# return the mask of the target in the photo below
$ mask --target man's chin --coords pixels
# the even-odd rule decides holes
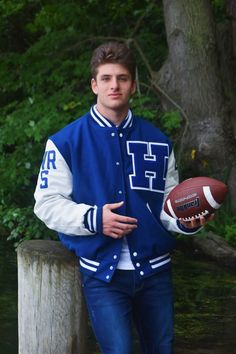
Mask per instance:
[[[128,103],[126,102],[122,102],[119,100],[116,100],[112,101],[111,104],[110,102],[108,106],[110,109],[123,110],[124,108],[128,108]]]

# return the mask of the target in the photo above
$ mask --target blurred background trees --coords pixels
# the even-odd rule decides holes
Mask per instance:
[[[93,0],[81,1],[49,0],[0,0],[0,31],[1,35],[0,48],[0,193],[0,229],[10,239],[18,243],[21,239],[57,237],[33,216],[33,194],[46,141],[48,136],[87,111],[94,99],[90,89],[90,79],[89,62],[93,49],[102,42],[109,40],[125,41],[135,52],[138,64],[138,92],[131,102],[132,109],[155,123],[173,140],[177,154],[182,179],[196,175],[216,176],[229,184],[230,190],[228,200],[219,212],[217,219],[208,227],[216,230],[235,244],[236,225],[235,212],[236,181],[234,168],[235,160],[235,82],[233,78],[235,74],[235,8],[232,1],[216,0],[202,0],[195,2],[184,0],[143,1]]]

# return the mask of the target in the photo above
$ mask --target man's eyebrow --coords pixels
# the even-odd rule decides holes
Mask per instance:
[[[129,77],[129,75],[124,73],[124,74],[115,75],[118,77]],[[109,74],[102,74],[101,77],[110,77],[113,75]]]

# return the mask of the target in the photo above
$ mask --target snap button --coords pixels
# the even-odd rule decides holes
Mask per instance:
[[[140,275],[143,276],[144,274],[144,272],[142,271],[140,271]]]
[[[118,193],[121,194],[123,193],[120,189]]]
[[[136,257],[137,256],[137,252],[133,252],[133,256]]]
[[[115,255],[114,254],[113,259],[117,259],[117,255]]]
[[[136,263],[136,266],[139,267],[140,267],[140,263]]]
[[[120,165],[120,162],[117,161],[116,164],[117,166]]]
[[[107,274],[106,279],[109,279],[111,277],[108,275]]]
[[[114,138],[115,134],[114,131],[113,133],[112,131],[111,136],[113,136]]]
[[[119,136],[122,137],[123,137],[123,133],[120,133]]]
[[[112,266],[110,266],[110,270],[113,270],[114,267]]]

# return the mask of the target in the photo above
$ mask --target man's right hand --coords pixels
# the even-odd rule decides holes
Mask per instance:
[[[116,239],[117,238],[121,238],[132,232],[136,227],[137,229],[137,219],[117,214],[112,211],[119,208],[124,204],[123,200],[122,202],[109,204],[105,204],[103,207],[103,234],[107,236],[109,236]]]

